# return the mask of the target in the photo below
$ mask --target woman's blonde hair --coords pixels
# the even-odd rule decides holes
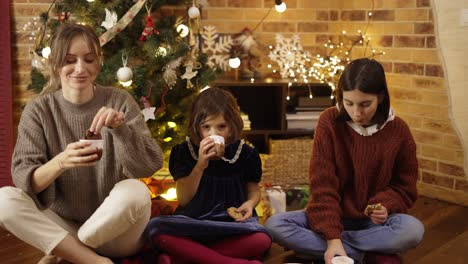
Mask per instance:
[[[99,71],[102,59],[102,52],[99,39],[94,30],[90,27],[86,25],[67,23],[58,27],[50,42],[51,54],[49,55],[48,62],[49,79],[42,90],[41,94],[51,92],[60,89],[61,85],[60,80],[60,71],[63,66],[66,65],[66,57],[72,41],[75,37],[82,37],[87,42],[88,46],[97,59],[96,62]]]

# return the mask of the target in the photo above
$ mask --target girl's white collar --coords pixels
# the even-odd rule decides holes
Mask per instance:
[[[379,129],[377,124],[367,127],[357,124],[351,121],[349,121],[345,122],[359,134],[362,136],[370,136],[378,132],[383,129],[384,126],[389,122],[394,120],[395,116],[395,111],[391,108],[390,108],[388,117],[384,124],[383,124]]]

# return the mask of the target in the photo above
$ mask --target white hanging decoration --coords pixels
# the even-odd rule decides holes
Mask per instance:
[[[117,12],[113,11],[112,12],[106,8],[105,9],[106,15],[105,20],[101,23],[101,27],[102,26],[108,30],[114,26],[117,22],[118,18],[116,13]]]
[[[280,73],[283,78],[295,77],[296,73],[292,70],[301,65],[305,65],[307,61],[310,57],[310,53],[304,50],[301,44],[299,35],[295,34],[290,38],[285,38],[280,34],[276,34],[276,44],[275,48],[271,50],[268,56],[273,61],[277,63],[280,69]]]
[[[181,24],[177,26],[176,31],[178,32],[179,36],[183,38],[184,37],[186,37],[189,33],[189,29],[186,25],[182,24]]]
[[[157,119],[155,117],[155,113],[156,107],[147,107],[142,110],[142,115],[143,113],[145,122],[149,120],[149,119],[153,119],[153,120]]]
[[[151,119],[155,120],[155,113],[156,107],[152,107],[148,98],[150,98],[152,93],[152,89],[151,86],[149,92],[148,96],[142,96],[140,99],[140,103],[142,103],[144,107],[143,111],[142,109],[142,115],[143,113],[144,117],[145,122]]]
[[[44,70],[47,63],[47,60],[43,57],[37,54],[35,51],[31,51],[32,59],[31,63],[32,67],[37,69],[41,71]]]
[[[184,57],[178,57],[180,58],[170,61],[165,67],[165,69],[163,74],[163,78],[167,85],[171,88],[176,84],[177,78],[176,68],[179,67],[183,58]]]
[[[127,67],[121,67],[117,72],[117,76],[118,80],[122,82],[126,82],[132,79],[133,75],[131,68]]]
[[[200,16],[200,12],[199,8],[194,5],[188,9],[188,14],[191,19],[194,19],[199,17]]]
[[[203,51],[208,57],[207,63],[210,68],[214,69],[218,67],[224,71],[228,71],[230,69],[229,66],[230,52],[233,42],[231,35],[227,35],[219,36],[214,26],[209,25],[203,27],[203,31],[201,35],[203,41],[202,46]]]
[[[131,85],[133,76],[133,72],[132,72],[131,68],[127,67],[128,57],[125,51],[122,54],[122,59],[123,67],[119,68],[117,72],[117,78],[122,85],[126,87]]]
[[[186,70],[185,68],[185,72],[181,77],[182,79],[186,79],[187,81],[187,88],[189,88],[189,89],[193,87],[193,84],[191,83],[191,79],[197,75],[198,71],[193,71],[194,65],[193,61],[191,60],[190,60],[185,64]]]

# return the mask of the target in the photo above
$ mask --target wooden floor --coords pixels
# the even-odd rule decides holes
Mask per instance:
[[[403,257],[405,264],[464,264],[468,263],[468,207],[461,206],[423,197],[421,197],[410,212],[424,223],[426,230],[424,238],[421,244],[416,248],[405,253]],[[11,234],[0,228],[0,263],[11,264],[31,264],[36,263],[42,257],[42,253],[20,241]],[[300,260],[296,259],[290,250],[286,252],[278,245],[274,244],[271,249],[267,258],[264,262],[266,264],[277,264],[289,262],[300,263]]]

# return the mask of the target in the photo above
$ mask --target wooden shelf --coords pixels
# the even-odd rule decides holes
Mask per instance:
[[[251,123],[251,130],[243,130],[243,137],[254,145],[260,153],[269,153],[269,141],[271,138],[278,139],[283,139],[297,137],[313,137],[313,129],[287,129],[286,114],[291,112],[298,104],[298,97],[309,97],[309,90],[316,96],[330,96],[331,90],[327,85],[320,83],[314,83],[295,85],[288,87],[289,82],[283,79],[277,80],[257,80],[253,82],[245,80],[219,79],[212,85],[229,91],[234,95],[240,107],[241,112],[247,114]],[[289,100],[285,99],[289,96]]]

